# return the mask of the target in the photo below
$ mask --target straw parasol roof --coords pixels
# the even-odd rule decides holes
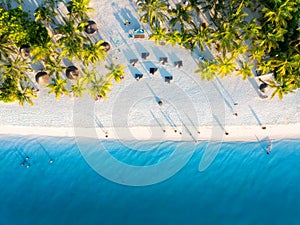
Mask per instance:
[[[49,76],[47,73],[48,72],[42,71],[38,72],[35,76],[36,82],[41,85],[46,85],[48,82],[50,77]]]
[[[85,32],[88,34],[93,34],[97,31],[98,31],[97,25],[96,22],[90,20],[86,22],[89,24],[85,27]]]
[[[67,78],[68,78],[73,80],[78,79],[79,75],[79,69],[75,66],[69,66],[66,70],[66,74]]]
[[[30,57],[30,45],[29,44],[25,44],[20,47],[20,52],[23,57],[26,58]]]
[[[100,45],[104,46],[105,51],[108,52],[111,48],[110,44],[108,42],[104,42]]]

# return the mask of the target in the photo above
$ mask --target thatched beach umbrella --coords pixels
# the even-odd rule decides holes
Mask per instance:
[[[41,85],[45,85],[48,84],[49,78],[50,78],[48,74],[46,73],[48,72],[42,71],[38,72],[35,76],[36,82]]]
[[[30,57],[30,45],[29,44],[25,44],[20,47],[20,52],[22,57],[26,58]]]
[[[89,24],[85,27],[85,32],[88,34],[94,34],[97,30],[98,32],[97,24],[93,21],[90,20],[86,22]]]
[[[79,69],[75,66],[69,66],[66,70],[66,74],[67,78],[68,78],[73,80],[78,79],[79,75]]]
[[[108,52],[111,48],[110,44],[108,42],[104,42],[100,45],[103,46],[104,46],[105,51]]]

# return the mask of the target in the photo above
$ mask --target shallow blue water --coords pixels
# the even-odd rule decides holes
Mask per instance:
[[[79,140],[79,148],[75,140],[70,138],[28,137],[10,137],[0,136],[0,225],[68,225],[96,225],[100,224],[117,225],[169,225],[197,225],[201,224],[208,225],[267,225],[300,224],[300,140],[286,140],[274,142],[271,154],[267,155],[264,148],[266,143],[224,143],[212,163],[206,170],[199,172],[199,164],[203,156],[207,143],[199,143],[194,152],[190,151],[192,144],[181,142],[166,142],[162,143],[148,142],[129,142],[121,143],[110,141],[100,143],[94,140]],[[177,169],[171,165],[180,162],[183,168],[175,174],[162,182],[146,186],[128,186],[115,183],[99,175],[87,162],[81,154],[85,153],[113,174],[119,175],[119,181],[126,183],[127,176],[135,176],[138,181],[138,173],[129,174],[112,164],[103,155],[103,146],[113,158],[133,167],[149,166],[158,165],[168,160],[176,149],[180,151],[178,157],[163,171],[157,171],[152,177],[165,175],[169,171]],[[27,155],[29,158],[25,165],[30,164],[30,169],[20,165]],[[187,159],[187,164],[183,163],[182,159]],[[50,159],[54,160],[53,164],[48,163]],[[191,159],[187,156],[192,154]]]

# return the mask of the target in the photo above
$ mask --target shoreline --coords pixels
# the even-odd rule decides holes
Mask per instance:
[[[93,127],[89,128],[73,127],[41,127],[19,126],[0,126],[0,135],[15,136],[38,136],[61,137],[71,137],[89,138],[101,140],[113,140],[136,141],[195,141],[193,142],[204,141],[231,142],[255,142],[267,137],[272,140],[293,139],[299,139],[300,123],[296,124],[286,124],[266,125],[266,130],[257,125],[239,126],[226,126],[226,131],[229,135],[225,135],[224,129],[217,126],[205,126],[199,127],[200,135],[193,126],[176,127],[176,133],[174,127],[163,127],[156,126],[116,127],[97,128]]]

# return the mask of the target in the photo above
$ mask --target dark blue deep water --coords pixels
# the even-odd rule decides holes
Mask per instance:
[[[267,155],[265,151],[266,142],[223,143],[215,158],[205,170],[199,172],[199,163],[203,158],[207,143],[200,143],[191,152],[191,143],[173,142],[156,143],[152,142],[136,142],[120,143],[116,141],[77,140],[70,138],[32,137],[16,137],[0,136],[0,225],[170,225],[300,225],[300,140],[282,140],[273,142],[271,154]],[[121,167],[117,166],[105,156],[104,152],[108,153],[115,160],[122,163]],[[159,168],[154,166],[169,161],[175,150],[178,157],[170,160],[165,167]],[[154,167],[152,172],[143,174],[142,167]],[[99,170],[105,170],[105,175],[99,175]],[[156,178],[162,179],[160,183],[155,183]],[[48,163],[50,159],[54,160],[52,164]],[[148,182],[147,186],[139,186]],[[126,169],[129,164],[131,169]]]

